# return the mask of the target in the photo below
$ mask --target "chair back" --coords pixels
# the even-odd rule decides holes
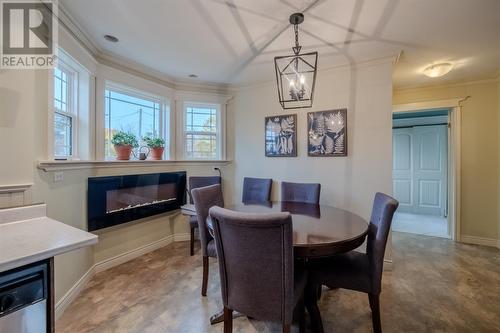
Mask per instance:
[[[271,195],[272,183],[272,179],[255,178],[245,177],[243,183],[243,187],[242,202],[261,202],[270,201]]]
[[[214,232],[218,256],[221,284],[222,299],[225,306],[229,308],[259,320],[291,322],[293,309],[294,271],[292,229],[292,220],[290,213],[257,214],[237,212],[213,206],[210,211]]]
[[[223,193],[220,184],[205,186],[207,187],[194,188],[192,192],[198,223],[201,247],[203,256],[208,256],[207,247],[209,241],[213,239],[208,230],[207,223],[207,218],[209,215],[209,209],[214,206],[224,207]]]
[[[193,177],[189,177],[189,189],[188,193],[191,205],[195,203],[194,202],[192,196],[191,191],[196,188],[204,187],[217,184],[221,184],[221,177],[219,176],[191,176]]]
[[[281,201],[292,202],[300,202],[314,204],[319,204],[320,196],[321,185],[317,183],[300,183],[282,182],[281,187]]]
[[[380,293],[381,289],[381,283],[385,250],[389,232],[394,214],[399,204],[397,200],[383,193],[376,193],[373,205],[372,213],[368,230],[367,243],[367,249],[366,249],[370,264],[370,273],[372,281],[372,293]]]

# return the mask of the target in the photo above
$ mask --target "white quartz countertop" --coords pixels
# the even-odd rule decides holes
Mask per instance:
[[[6,209],[0,210],[0,272],[6,271],[10,269],[22,266],[61,254],[66,252],[97,243],[97,236],[87,232],[55,220],[45,216],[46,208],[44,204],[31,206]]]

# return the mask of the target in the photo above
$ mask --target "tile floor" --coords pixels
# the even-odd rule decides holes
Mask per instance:
[[[382,325],[384,332],[500,332],[500,249],[461,244],[441,238],[394,232],[393,237],[393,264],[391,269],[384,272],[381,300]],[[217,260],[211,260],[208,296],[200,297],[202,264],[199,252],[190,258],[188,242],[178,242],[170,245],[98,274],[94,277],[78,299],[72,303],[57,323],[56,332],[61,333],[100,332],[138,333],[159,332],[223,332],[222,324],[211,326],[208,318],[221,307]],[[326,332],[371,332],[371,316],[366,295],[346,290],[329,290],[324,292],[319,305]],[[281,332],[280,325],[240,317],[234,320],[234,332]],[[292,332],[299,332],[295,325]]]
[[[448,231],[448,222],[446,218],[437,216],[402,213],[397,212],[394,217],[392,226],[392,230],[394,231],[410,233],[438,237],[449,238]]]

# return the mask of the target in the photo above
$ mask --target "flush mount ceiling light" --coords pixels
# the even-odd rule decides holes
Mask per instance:
[[[112,35],[106,34],[105,36],[104,34],[104,39],[108,40],[107,41],[115,43],[119,41],[120,40],[116,37]]]
[[[432,78],[444,76],[452,70],[453,66],[451,63],[440,63],[438,64],[434,64],[425,68],[423,71],[424,75],[425,75]]]
[[[193,78],[198,78],[198,75],[194,74],[189,74],[188,77]]]
[[[304,21],[304,15],[301,13],[295,13],[290,16],[289,21],[294,27],[295,39],[295,46],[292,47],[293,55],[285,56],[279,56],[274,58],[276,76],[279,101],[283,109],[307,108],[312,107],[317,69],[317,64],[318,52],[313,52],[300,54],[301,47],[298,40],[298,25]]]

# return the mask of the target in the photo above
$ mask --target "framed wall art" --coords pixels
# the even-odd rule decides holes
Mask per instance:
[[[338,109],[336,110],[332,110],[307,113],[308,135],[308,156],[315,156],[323,157],[334,156],[347,156],[347,109]]]
[[[297,157],[297,116],[295,113],[290,115],[286,115],[270,116],[265,118],[265,156],[270,157]]]

